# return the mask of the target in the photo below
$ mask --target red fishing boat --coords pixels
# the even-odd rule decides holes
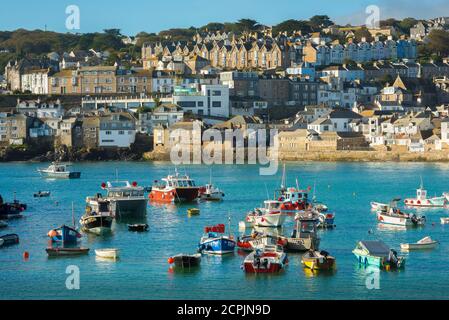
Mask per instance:
[[[160,182],[156,181],[149,196],[150,201],[155,202],[171,203],[178,202],[190,202],[198,199],[200,192],[201,188],[195,185],[195,181],[187,175],[180,175],[176,170],[174,175],[169,175],[165,178],[163,178]]]
[[[270,245],[266,245],[262,249],[258,249],[254,251],[246,257],[242,266],[245,272],[250,273],[277,273],[283,270],[284,266],[288,263],[287,255],[283,251],[282,247],[278,246]]]

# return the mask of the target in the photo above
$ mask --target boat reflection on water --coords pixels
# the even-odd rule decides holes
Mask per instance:
[[[385,224],[381,223],[378,223],[377,229],[380,231],[407,231],[407,227],[406,226],[392,225]]]
[[[177,213],[178,208],[175,204],[171,203],[161,203],[148,201],[150,208],[159,210],[163,210],[164,212],[174,214],[172,213]]]
[[[324,277],[328,276],[329,277],[334,275],[337,271],[337,269],[336,268],[328,270],[314,270],[307,268],[303,268],[303,271],[306,278],[312,278],[320,276],[320,277]]]

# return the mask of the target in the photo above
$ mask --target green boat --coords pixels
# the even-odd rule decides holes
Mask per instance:
[[[379,267],[379,268],[388,270],[393,268],[398,269],[403,268],[405,264],[405,258],[397,256],[397,252],[389,248],[384,242],[376,240],[377,241],[359,241],[355,249],[352,251],[358,260],[359,264],[366,266],[370,265]]]

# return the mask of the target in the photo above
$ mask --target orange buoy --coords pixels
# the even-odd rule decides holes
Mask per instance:
[[[173,264],[174,262],[174,258],[170,257],[169,259],[168,257],[168,262],[169,264]]]
[[[29,258],[29,252],[25,251],[23,254],[23,258],[26,260],[30,259]]]

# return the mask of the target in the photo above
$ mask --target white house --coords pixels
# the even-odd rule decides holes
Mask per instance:
[[[184,116],[184,112],[180,106],[173,104],[163,104],[156,108],[151,112],[145,113],[140,113],[138,116],[137,127],[137,131],[143,133],[152,134],[154,127],[160,124],[164,126],[169,127],[178,122],[182,121]]]
[[[362,116],[352,111],[344,109],[336,109],[331,112],[325,117],[320,118],[308,125],[308,130],[313,130],[319,133],[328,131],[343,132],[350,132],[351,128],[350,124],[353,120],[362,118]]]
[[[169,74],[163,71],[157,70],[153,72],[152,83],[152,92],[163,93],[167,94],[173,92],[174,80]]]
[[[173,97],[173,103],[178,105],[185,111],[190,111],[195,114],[202,115],[225,117],[228,118],[230,114],[229,97],[229,87],[225,85],[194,84],[194,85],[182,87],[175,87]]]
[[[28,91],[34,94],[48,94],[48,81],[49,69],[40,69],[38,70],[34,70],[26,71],[21,77],[21,91],[24,92]]]
[[[59,99],[55,101],[47,102],[41,102],[39,98],[36,100],[18,100],[16,107],[16,111],[22,114],[32,117],[36,117],[40,119],[45,119],[49,118],[58,119],[62,117],[65,112],[63,107]]]
[[[99,138],[98,143],[100,147],[106,147],[129,148],[135,141],[136,130],[135,119],[134,117],[127,113],[116,113],[109,115],[100,117]]]

